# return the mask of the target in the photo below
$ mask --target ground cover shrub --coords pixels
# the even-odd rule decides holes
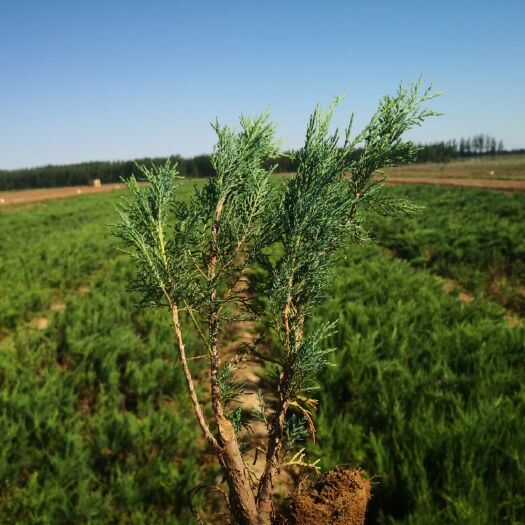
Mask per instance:
[[[322,320],[338,321],[338,331],[325,344],[342,349],[332,354],[332,366],[323,374],[319,418],[319,456],[326,467],[343,462],[360,465],[377,477],[368,518],[370,523],[445,524],[523,523],[525,475],[521,452],[525,446],[524,430],[525,412],[523,357],[525,330],[523,326],[510,328],[504,320],[504,310],[491,302],[480,300],[468,305],[444,294],[439,283],[425,272],[414,272],[405,261],[393,260],[378,247],[353,249],[337,269],[337,277],[331,288],[332,299],[317,311]]]
[[[0,427],[4,441],[0,463],[0,515],[2,523],[186,523],[191,515],[188,504],[188,490],[199,482],[199,439],[188,416],[188,407],[184,400],[173,401],[173,395],[180,391],[183,379],[176,365],[170,345],[165,342],[171,327],[145,314],[136,319],[132,318],[133,299],[126,291],[126,271],[120,260],[109,265],[107,275],[116,277],[115,281],[105,279],[96,281],[87,301],[83,295],[67,300],[65,311],[56,315],[45,332],[28,332],[22,329],[0,345]],[[139,337],[134,324],[148,325],[147,333]]]
[[[56,300],[64,301],[69,295],[78,293],[78,288],[88,285],[92,274],[104,271],[107,261],[118,255],[114,240],[108,232],[108,226],[117,220],[114,207],[118,199],[118,192],[96,195],[91,195],[38,204],[29,209],[8,209],[0,213],[0,332],[12,329],[21,322],[27,322],[39,312],[47,309]],[[200,185],[196,182],[181,189],[182,198],[192,191],[192,184]]]
[[[426,207],[415,220],[408,220],[404,217],[396,218],[369,216],[376,236],[381,245],[391,250],[394,255],[408,260],[413,266],[430,269],[433,273],[456,281],[460,287],[476,295],[492,297],[505,306],[521,315],[525,314],[525,196],[519,193],[511,195],[481,190],[419,186],[387,188],[391,195],[405,195]]]
[[[376,248],[354,247],[339,261],[335,280],[329,292],[332,298],[316,315],[325,322],[339,318],[338,333],[328,344],[342,349],[322,380],[324,392],[317,421],[324,468],[343,462],[361,465],[378,478],[372,505],[372,523],[379,516],[408,523],[520,523],[523,470],[520,460],[523,411],[520,396],[523,330],[502,326],[502,309],[485,299],[464,306],[443,294],[440,285],[409,259],[412,269],[381,252],[391,230],[389,218],[372,218],[380,245]],[[130,441],[148,448],[156,434],[158,442],[191,449],[192,443],[177,440],[177,429],[164,430],[153,414],[160,409],[165,419],[173,413],[179,419],[180,434],[192,433],[181,397],[175,404],[150,385],[141,388],[143,374],[147,383],[156,382],[155,368],[159,363],[150,350],[166,344],[171,328],[152,313],[133,309],[134,300],[125,289],[133,268],[108,247],[113,240],[103,235],[106,225],[114,222],[113,207],[118,195],[100,195],[47,203],[36,208],[1,213],[2,239],[1,261],[31,253],[32,246],[56,245],[64,258],[68,255],[68,239],[93,226],[94,243],[86,245],[110,270],[96,266],[68,278],[90,288],[89,294],[59,285],[60,294],[65,293],[65,312],[49,312],[47,299],[32,313],[50,317],[50,329],[40,332],[18,320],[14,329],[1,324],[0,361],[2,458],[0,462],[0,512],[1,522],[40,523],[149,523],[192,523],[186,492],[196,486],[209,458],[196,448],[194,463],[175,455],[167,472],[158,467],[155,483],[166,484],[175,493],[168,508],[138,490],[153,467],[142,459],[130,472],[122,458],[101,455],[102,449],[89,444],[95,435],[99,447],[110,442],[114,450],[126,450],[137,419],[133,407],[152,405],[148,425],[151,441],[134,438]],[[463,227],[454,229],[454,235],[476,234],[476,224],[485,227],[474,212],[461,214],[474,192],[442,189],[410,186],[392,189],[426,205],[426,210],[397,229],[395,241],[404,244],[403,232],[436,230],[429,208],[433,205],[454,224],[460,214]],[[18,297],[5,289],[39,288],[60,257],[26,257],[31,277],[28,281],[21,263],[8,274],[1,274],[0,296],[8,305]],[[128,417],[119,416],[120,404],[107,399],[106,390],[115,393],[115,377],[122,373],[122,362],[134,361],[125,379]],[[103,405],[87,412],[90,389],[103,390]],[[488,191],[481,197],[497,209],[509,197]],[[511,235],[512,251],[501,253],[503,258],[516,251],[522,237]],[[86,221],[71,228],[71,209]],[[108,346],[116,347],[118,368],[109,358]],[[120,477],[124,477],[135,497],[126,496]],[[97,434],[92,430],[104,420],[110,421]],[[493,235],[508,236],[504,229],[497,228]],[[144,355],[135,345],[152,347]],[[133,400],[133,390],[145,392]],[[127,511],[132,500],[133,519]],[[430,263],[429,272],[439,273]],[[25,305],[15,309],[23,314]]]
[[[169,343],[170,325],[146,312],[139,312],[134,307],[137,298],[126,291],[131,268],[114,249],[114,240],[103,234],[114,219],[114,195],[97,198],[83,198],[54,203],[34,209],[2,214],[0,220],[6,240],[1,255],[6,272],[2,275],[2,302],[11,307],[11,319],[2,311],[0,346],[0,431],[2,438],[0,461],[0,522],[56,524],[84,523],[103,524],[112,523],[175,524],[192,522],[187,492],[204,480],[206,471],[200,467],[202,445],[188,415],[188,405],[183,398],[173,401],[183,382]],[[50,324],[41,331],[27,321],[34,315],[44,316]],[[35,304],[19,292],[29,288],[43,296],[43,301]],[[61,308],[53,310],[49,304],[61,297]],[[201,496],[195,495],[194,504],[199,506]],[[27,265],[17,264],[23,258]]]
[[[51,205],[41,205],[31,209],[0,213],[0,330],[11,329],[22,321],[28,321],[38,311],[46,309],[53,300],[63,297],[85,283],[91,273],[102,268],[106,260],[116,253],[113,244],[100,228],[105,223],[110,223],[112,215],[111,207],[104,204],[115,200],[115,196],[101,195],[99,200],[87,197],[56,202]]]

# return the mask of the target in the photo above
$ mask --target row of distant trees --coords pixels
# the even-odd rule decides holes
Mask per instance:
[[[418,162],[447,162],[455,159],[479,156],[490,156],[495,157],[496,155],[506,153],[504,147],[503,141],[497,139],[488,135],[480,134],[469,138],[461,138],[459,141],[454,139],[446,142],[443,141],[430,144],[422,145],[418,155]]]
[[[41,167],[11,170],[0,170],[0,191],[19,189],[87,185],[94,179],[100,179],[103,184],[117,182],[132,175],[141,177],[139,165],[156,165],[170,161],[177,164],[180,175],[187,178],[205,178],[212,177],[214,173],[211,163],[210,155],[200,155],[192,158],[184,158],[177,156],[139,159],[135,161],[89,162],[67,165],[50,165]],[[284,152],[279,158],[268,162],[268,164],[277,164],[277,172],[291,172],[295,170],[294,161]]]
[[[67,165],[50,165],[41,167],[12,170],[0,170],[0,190],[85,185],[94,179],[100,179],[102,183],[118,182],[123,178],[127,178],[133,174],[139,177],[140,171],[137,165],[144,164],[148,165],[164,163],[168,159],[178,164],[179,170],[182,176],[192,178],[214,176],[209,155],[201,155],[188,159],[177,156],[158,158],[145,158],[134,161],[94,162],[89,162]]]
[[[135,161],[95,162],[90,162],[68,165],[50,165],[42,167],[13,170],[0,170],[0,191],[20,189],[84,185],[89,184],[92,179],[100,179],[102,183],[117,182],[134,174],[138,176],[140,172],[136,164],[160,164],[169,159],[173,162],[178,164],[178,168],[181,175],[188,178],[205,178],[213,176],[213,170],[209,155],[201,155],[191,158],[184,158],[177,156],[158,158],[146,158]],[[417,162],[447,162],[457,159],[481,156],[494,156],[512,153],[525,153],[525,150],[506,151],[503,142],[484,134],[480,134],[469,138],[421,145],[417,158]],[[283,173],[295,171],[295,164],[288,154],[284,153],[271,163],[277,163],[277,172]]]

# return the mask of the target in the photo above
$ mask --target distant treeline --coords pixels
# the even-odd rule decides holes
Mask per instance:
[[[138,176],[140,172],[136,164],[159,164],[170,160],[177,165],[181,176],[189,178],[206,178],[214,175],[209,155],[201,155],[191,158],[184,158],[177,156],[139,159],[135,161],[120,161],[108,162],[98,161],[67,165],[50,165],[41,167],[12,170],[0,170],[0,191],[19,189],[87,185],[94,179],[100,179],[102,183],[118,182],[123,178],[127,178],[133,174]],[[280,158],[267,163],[278,165],[277,172],[288,172],[293,171],[294,167],[292,160],[284,153]]]
[[[0,191],[35,188],[87,185],[94,179],[100,179],[102,183],[119,182],[122,178],[126,178],[133,174],[140,175],[136,164],[155,164],[164,163],[168,159],[177,164],[181,175],[188,178],[205,178],[213,176],[214,172],[210,160],[210,155],[200,155],[192,158],[183,158],[179,156],[156,158],[146,158],[135,161],[122,161],[106,162],[100,161],[66,165],[50,165],[41,167],[12,170],[0,170]],[[505,151],[502,140],[498,142],[495,138],[480,134],[471,138],[421,145],[417,157],[417,162],[446,162],[456,159],[480,156],[493,156],[514,153],[525,153],[525,150]],[[284,153],[279,157],[268,162],[268,165],[277,164],[277,173],[294,172],[296,167],[290,156]],[[355,155],[359,156],[360,150],[356,150]]]
[[[420,147],[417,158],[417,162],[448,162],[452,160],[471,157],[487,156],[494,157],[498,155],[525,152],[524,150],[505,151],[503,141],[487,135],[480,134],[469,138],[462,138],[458,140],[451,140],[422,145]]]
[[[102,183],[117,182],[134,174],[139,175],[137,164],[156,164],[163,163],[169,158],[145,158],[134,161],[120,161],[108,162],[100,161],[66,165],[51,165],[33,168],[0,171],[0,190],[84,185],[89,184],[92,179],[100,179]],[[173,162],[177,162],[182,176],[188,177],[209,177],[213,175],[209,155],[200,155],[190,159],[186,159],[176,156],[169,157]]]

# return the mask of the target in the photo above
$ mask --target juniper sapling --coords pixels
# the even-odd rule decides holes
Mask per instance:
[[[312,413],[318,374],[328,364],[330,351],[324,341],[336,329],[333,324],[310,326],[312,310],[324,300],[338,252],[349,242],[371,242],[362,211],[365,206],[383,214],[409,213],[416,209],[405,199],[393,198],[382,192],[385,179],[383,168],[415,161],[417,146],[403,139],[403,133],[437,113],[421,106],[436,95],[430,87],[422,92],[421,80],[405,88],[401,86],[395,96],[384,96],[371,120],[360,133],[352,137],[352,119],[341,140],[338,131],[330,133],[331,116],[340,99],[336,98],[326,113],[317,106],[308,123],[304,146],[291,154],[298,171],[280,184],[272,184],[268,160],[278,156],[279,146],[267,113],[253,118],[241,116],[239,131],[215,122],[217,141],[211,160],[215,175],[201,188],[196,188],[190,201],[179,199],[177,166],[141,167],[146,186],[139,186],[134,176],[126,182],[131,198],[121,203],[116,233],[135,262],[137,276],[132,286],[141,293],[143,305],[170,311],[176,345],[196,421],[219,462],[229,489],[228,501],[235,524],[271,524],[276,473],[284,466],[317,467],[306,460],[302,443],[315,432]],[[258,477],[247,464],[241,445],[250,428],[240,407],[232,408],[232,402],[242,400],[245,386],[234,377],[239,363],[251,356],[275,371],[272,392],[260,392],[255,417],[267,427],[264,468]],[[209,364],[209,395],[198,398],[188,354],[194,355],[196,348],[186,349],[184,332],[188,328],[198,333]],[[224,330],[243,320],[254,320],[263,333],[258,334],[254,344],[242,345],[236,355],[225,354]],[[256,267],[259,271],[257,281],[245,276]],[[262,344],[273,334],[274,345]],[[183,321],[182,317],[193,325],[189,328]]]

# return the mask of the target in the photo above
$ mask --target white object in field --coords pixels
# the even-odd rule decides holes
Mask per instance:
[[[92,179],[90,182],[90,186],[95,187],[101,187],[101,180],[97,178],[96,179]]]
[[[82,192],[82,190],[81,189],[77,189],[76,192],[77,194],[81,194]]]
[[[492,169],[489,173],[490,175],[494,175],[495,173],[494,169],[493,171]]]
[[[4,204],[5,203],[5,199],[4,198],[0,198],[0,204]]]

